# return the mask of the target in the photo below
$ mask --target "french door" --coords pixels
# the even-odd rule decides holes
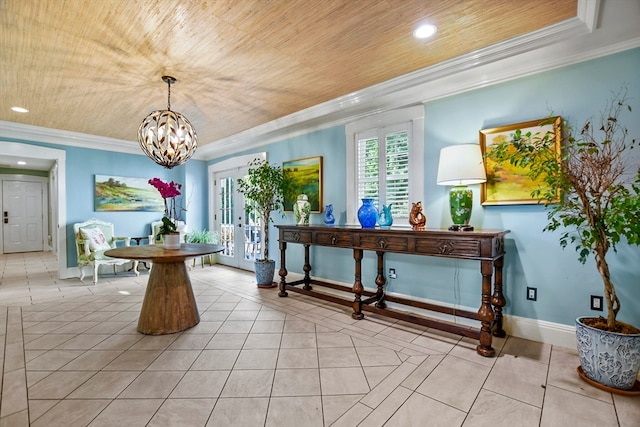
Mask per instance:
[[[259,217],[252,208],[250,201],[246,201],[242,195],[237,190],[237,181],[247,174],[247,166],[216,172],[213,175],[214,200],[213,207],[213,228],[221,235],[221,244],[224,248],[223,252],[218,254],[218,263],[253,271],[255,258],[260,258],[263,238],[262,233],[262,225]]]

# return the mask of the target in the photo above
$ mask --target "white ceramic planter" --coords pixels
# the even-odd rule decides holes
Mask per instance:
[[[177,233],[173,233],[175,234],[167,234],[163,235],[163,244],[165,249],[176,250],[176,249],[180,249],[181,245],[181,234]]]
[[[581,321],[584,317],[578,317],[576,321],[576,334],[578,351],[582,370],[586,377],[608,387],[624,390],[633,389],[640,367],[640,334],[628,335],[605,331],[584,325]]]

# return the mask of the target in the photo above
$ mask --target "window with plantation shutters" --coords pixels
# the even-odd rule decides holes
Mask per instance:
[[[409,122],[401,125],[370,130],[357,135],[357,166],[358,174],[357,183],[358,199],[371,198],[377,201],[379,206],[391,204],[393,218],[408,217],[409,201],[409,151],[410,129]]]
[[[347,194],[351,195],[347,201],[347,223],[357,225],[357,211],[362,198],[371,198],[379,209],[384,205],[391,204],[394,225],[408,225],[408,219],[411,202],[422,200],[423,178],[421,165],[423,161],[423,108],[413,107],[384,114],[347,125]]]

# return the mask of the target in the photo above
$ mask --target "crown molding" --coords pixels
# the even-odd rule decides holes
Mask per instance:
[[[0,138],[27,141],[35,141],[64,146],[69,146],[114,152],[145,156],[139,147],[137,141],[129,141],[64,130],[55,129],[4,121],[0,121]],[[202,160],[206,160],[203,155],[199,156],[195,154],[192,158]]]
[[[137,145],[133,145],[131,141],[127,141],[88,134],[56,129],[35,126],[4,121],[0,121],[0,136],[5,138],[36,141],[65,146],[73,146],[77,147],[111,151],[134,154],[141,154]]]
[[[588,27],[589,31],[593,31],[596,27],[599,15],[600,9],[600,0],[579,0],[577,7],[577,17],[584,22],[587,27]]]

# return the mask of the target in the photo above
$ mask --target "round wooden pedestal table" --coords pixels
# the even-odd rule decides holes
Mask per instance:
[[[223,251],[223,247],[219,245],[182,243],[180,249],[169,250],[160,245],[149,245],[122,247],[106,251],[104,255],[117,258],[152,261],[152,266],[140,315],[137,329],[140,333],[152,335],[170,334],[188,329],[198,324],[200,320],[198,311],[189,276],[185,264],[187,259]]]

